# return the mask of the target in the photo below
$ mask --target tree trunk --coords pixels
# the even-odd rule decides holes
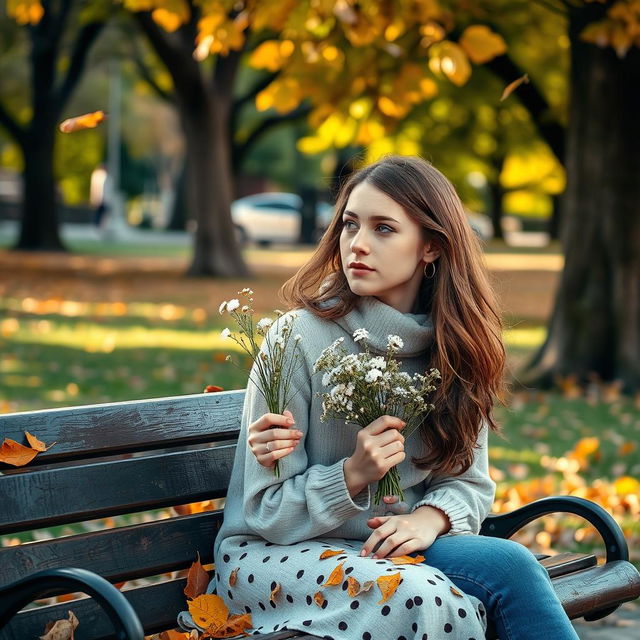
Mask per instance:
[[[620,380],[628,392],[640,387],[640,200],[640,154],[637,147],[640,136],[640,50],[632,47],[623,59],[618,58],[611,47],[601,49],[580,40],[579,35],[585,25],[600,18],[607,7],[596,4],[570,10],[569,33],[572,47],[571,66],[571,101],[567,147],[567,190],[564,198],[561,235],[565,253],[565,264],[546,341],[529,366],[528,381],[550,384],[556,376],[576,375],[579,380],[584,381],[595,374],[604,381]]]
[[[194,255],[188,271],[188,275],[203,276],[241,277],[249,274],[241,254],[240,248],[236,240],[230,213],[231,196],[231,178],[228,136],[228,128],[216,98],[204,92],[199,103],[181,109],[186,140],[187,172],[190,207],[194,213],[197,226],[194,236]]]
[[[59,234],[58,205],[56,200],[55,183],[53,168],[53,157],[55,130],[55,122],[48,125],[38,127],[32,126],[23,149],[24,162],[22,212],[22,222],[18,242],[13,248],[21,250],[39,250],[66,251]]]

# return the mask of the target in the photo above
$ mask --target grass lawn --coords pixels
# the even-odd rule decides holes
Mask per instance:
[[[248,249],[246,257],[256,274],[252,279],[216,281],[183,277],[189,249],[181,246],[102,246],[100,251],[85,242],[74,247],[84,252],[73,256],[13,254],[0,250],[0,412],[5,412],[202,392],[209,383],[228,389],[245,387],[246,373],[223,361],[232,345],[218,338],[224,322],[217,310],[220,300],[232,298],[240,288],[249,285],[256,291],[255,306],[260,315],[278,306],[277,291],[282,282],[310,252],[306,249],[284,252],[261,249]],[[595,384],[585,391],[566,383],[558,393],[517,392],[512,395],[506,407],[497,410],[505,438],[491,434],[491,472],[499,487],[495,511],[505,511],[550,493],[574,493],[598,501],[614,513],[634,547],[640,542],[639,501],[640,451],[637,444],[640,427],[640,399],[619,396],[615,387]],[[487,262],[503,308],[510,370],[514,372],[543,340],[561,258],[555,251],[507,251],[497,244],[487,251]],[[526,528],[520,538],[534,549],[592,547],[595,537],[578,519],[563,519],[561,528],[550,518]],[[87,529],[105,524],[86,523]]]

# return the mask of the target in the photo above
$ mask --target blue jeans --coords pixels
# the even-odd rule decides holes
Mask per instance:
[[[546,571],[527,548],[514,541],[478,535],[459,535],[439,538],[425,551],[420,553],[425,556],[424,563],[439,569],[464,592],[482,601],[501,640],[524,640],[546,638],[557,640],[580,640],[556,595]]]

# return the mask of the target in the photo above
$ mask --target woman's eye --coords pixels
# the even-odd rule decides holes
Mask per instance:
[[[343,222],[343,227],[346,229],[351,229],[355,227],[356,226],[354,222],[350,220],[347,220]]]
[[[383,224],[379,225],[378,224],[377,230],[381,231],[385,233],[391,232],[395,231],[392,228],[387,225]]]

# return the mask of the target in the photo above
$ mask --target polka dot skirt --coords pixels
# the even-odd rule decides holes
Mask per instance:
[[[217,572],[214,581],[217,594],[224,598],[231,614],[251,613],[254,629],[247,632],[257,634],[283,630],[300,630],[330,640],[481,640],[485,638],[486,615],[483,605],[477,598],[461,593],[457,588],[452,592],[453,583],[438,570],[426,565],[395,565],[388,559],[363,558],[358,555],[362,545],[361,541],[330,538],[318,538],[292,545],[276,545],[260,539],[235,536],[223,541],[216,559]],[[377,585],[355,597],[349,597],[347,577],[353,576],[361,585],[382,575],[388,575],[401,572],[402,580],[395,594],[385,603],[379,604],[381,593]],[[336,567],[343,562],[344,580],[336,586],[322,586]],[[320,561],[320,554],[328,549],[345,551],[341,554]],[[229,583],[231,571],[239,568],[234,586]],[[272,600],[271,592],[279,584],[280,589]],[[318,591],[324,598],[313,598]]]

